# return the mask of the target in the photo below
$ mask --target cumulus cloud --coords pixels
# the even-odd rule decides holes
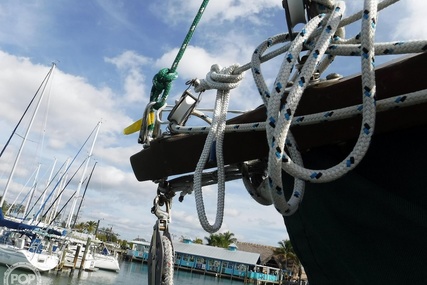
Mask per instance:
[[[106,57],[105,61],[114,65],[118,68],[121,75],[122,73],[123,86],[125,93],[123,99],[128,103],[132,103],[141,102],[143,97],[141,92],[146,89],[145,82],[146,79],[142,70],[143,66],[148,64],[152,61],[148,58],[138,54],[134,51],[128,50],[119,55],[115,57],[111,58]]]
[[[400,3],[398,12],[396,8],[393,18],[397,18],[397,22],[395,22],[394,27],[395,31],[394,40],[423,39],[427,38],[427,29],[425,23],[425,11],[427,11],[427,1],[407,0]]]
[[[68,158],[72,158],[98,122],[102,123],[92,159],[98,163],[82,209],[82,217],[93,220],[102,219],[101,226],[115,223],[123,238],[131,239],[139,235],[149,240],[156,217],[149,212],[158,186],[151,181],[139,182],[135,179],[128,158],[143,148],[137,142],[137,135],[124,137],[121,130],[141,116],[148,98],[152,78],[161,68],[170,67],[177,54],[179,47],[200,4],[199,0],[182,1],[169,0],[149,4],[149,8],[134,14],[125,2],[107,4],[101,1],[89,12],[99,12],[85,26],[93,33],[85,34],[81,28],[75,34],[52,28],[55,34],[41,32],[52,24],[55,15],[69,16],[67,24],[75,23],[75,15],[88,20],[77,8],[68,15],[69,5],[43,5],[39,2],[12,5],[10,1],[0,4],[0,42],[3,46],[20,48],[11,52],[0,51],[2,66],[0,73],[0,84],[2,103],[0,126],[1,137],[7,138],[50,67],[44,60],[57,50],[68,64],[59,65],[55,71],[33,128],[33,133],[27,143],[7,200],[13,199],[41,161],[43,170],[41,176],[45,182],[55,156],[59,160],[56,169]],[[185,81],[194,78],[204,78],[213,63],[225,67],[236,63],[243,65],[250,61],[253,51],[267,37],[287,31],[280,0],[226,0],[211,1],[178,67],[179,78],[173,85],[168,103],[172,104],[186,88]],[[220,232],[230,230],[239,240],[276,245],[279,240],[287,238],[282,218],[272,206],[266,207],[258,204],[248,195],[240,182],[227,183],[224,222]],[[427,9],[425,1],[408,0],[399,2],[380,14],[377,39],[426,38],[422,12]],[[171,230],[176,239],[183,235],[193,238],[208,236],[201,228],[193,195],[187,195],[183,203],[174,203]],[[254,84],[251,72],[247,71],[239,87],[231,91],[230,109],[248,110],[257,107],[262,101]],[[0,187],[4,186],[25,129],[19,128],[0,165]],[[208,218],[212,224],[216,214],[216,185],[203,188]],[[272,86],[284,56],[262,65],[262,70],[268,86]],[[215,91],[203,93],[201,107],[214,107],[215,94]],[[347,1],[347,15],[362,9],[363,0]],[[81,174],[80,172],[64,194],[64,198],[69,197],[76,188]],[[88,153],[88,145],[70,170],[74,171]],[[337,69],[349,68],[354,71],[354,65],[337,62]],[[357,33],[359,26],[353,25],[349,34]],[[42,49],[47,42],[55,45],[52,49]],[[81,67],[71,72],[70,64]],[[105,32],[105,37],[97,37],[101,32]]]
[[[203,22],[215,25],[224,21],[234,21],[237,19],[252,19],[254,14],[256,14],[271,8],[281,8],[280,2],[272,0],[264,0],[260,1],[256,0],[243,1],[226,0],[222,1],[213,1],[209,3],[207,8],[204,13],[203,18]],[[168,15],[163,19],[176,23],[184,21],[187,22],[191,19],[193,19],[200,7],[200,1],[194,0],[184,2],[176,0],[169,0],[161,3],[157,3],[150,6],[150,10],[154,13],[164,15]],[[265,21],[268,21],[267,16]]]

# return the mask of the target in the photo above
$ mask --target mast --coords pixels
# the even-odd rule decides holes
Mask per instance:
[[[84,169],[76,191],[76,195],[74,197],[70,212],[68,218],[66,225],[66,227],[70,227],[71,222],[76,205],[80,190],[84,180],[90,159],[92,155],[95,144],[99,131],[99,130],[102,123],[101,120],[98,124],[94,138],[88,155],[88,159],[86,161]]]
[[[17,166],[20,157],[24,146],[31,128],[39,108],[45,92],[45,88],[51,75],[54,68],[56,66],[55,63],[52,63],[52,67],[49,71],[47,78],[42,82],[42,86],[44,83],[44,86],[41,94],[34,111],[28,127],[26,131],[20,147],[16,158],[13,165],[7,182],[2,196],[0,202],[0,209],[1,209],[4,203],[5,197],[7,193]]]
[[[55,198],[54,197],[54,202],[52,202],[53,211],[50,214],[46,219],[46,223],[49,224],[52,220],[53,218],[56,214],[58,210],[59,205],[62,197],[62,191],[59,189],[64,189],[66,182],[68,178],[68,173],[64,173],[64,175],[61,175],[59,188],[56,189],[54,194]],[[66,169],[68,169],[69,161],[69,159],[67,159],[66,165],[67,165]]]
[[[24,218],[27,214],[29,207],[31,201],[33,197],[35,192],[36,192],[38,177],[41,165],[40,163],[37,168],[36,175],[35,174],[33,185],[30,192],[29,198],[26,203],[24,210],[23,216]]]
[[[27,186],[30,181],[34,176],[37,171],[37,169],[34,170],[34,171],[23,187],[21,189],[19,193],[14,200],[10,205],[8,209],[5,214],[5,216],[11,215],[10,214],[10,212],[16,204],[19,198],[22,193],[27,187]]]
[[[97,163],[96,161],[92,169],[87,182],[81,199],[80,202],[78,209],[76,213],[76,218],[73,223],[72,228],[74,228],[77,221],[77,218],[81,208],[88,186],[91,179]]]
[[[56,166],[57,160],[57,158],[55,157],[53,165],[47,181],[46,183],[46,187],[48,187],[48,184],[49,186],[52,180],[53,173]],[[44,203],[46,194],[46,190],[45,192],[44,190],[42,195],[39,209],[41,209]]]

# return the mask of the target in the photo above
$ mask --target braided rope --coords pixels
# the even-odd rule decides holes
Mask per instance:
[[[148,103],[142,119],[136,122],[134,127],[139,125],[140,131],[140,142],[149,145],[154,133],[156,126],[156,119],[158,115],[156,117],[156,110],[159,110],[166,105],[166,101],[172,86],[172,82],[178,77],[177,69],[179,62],[182,58],[186,49],[203,14],[208,4],[209,0],[204,0],[201,5],[179,50],[171,67],[172,68],[163,68],[152,78],[152,87],[150,91],[150,102]]]
[[[267,110],[267,118],[265,122],[229,125],[225,126],[225,122],[219,123],[217,117],[225,118],[225,105],[228,105],[228,91],[230,87],[218,85],[216,79],[211,81],[209,77],[194,89],[199,92],[212,88],[219,89],[212,127],[182,126],[171,123],[170,130],[180,133],[208,133],[204,149],[196,169],[194,184],[196,194],[196,202],[201,223],[204,229],[210,232],[216,231],[222,223],[223,205],[224,178],[218,175],[218,207],[216,223],[212,226],[208,224],[201,195],[201,184],[199,176],[207,160],[210,147],[214,141],[214,137],[218,136],[216,150],[218,173],[220,174],[224,164],[218,143],[222,144],[224,132],[265,131],[270,148],[267,167],[268,179],[261,183],[257,189],[250,185],[250,180],[246,179],[244,183],[250,193],[259,195],[261,202],[266,205],[273,203],[278,211],[283,215],[289,215],[296,211],[304,193],[304,181],[317,182],[328,182],[338,178],[356,167],[368,150],[374,130],[376,113],[398,106],[407,106],[427,102],[427,90],[422,90],[393,97],[376,102],[375,97],[376,90],[375,79],[375,55],[403,54],[425,52],[427,48],[427,41],[423,40],[402,42],[374,43],[377,18],[377,11],[385,8],[399,0],[385,0],[378,4],[375,0],[364,0],[364,10],[342,20],[345,4],[342,0],[336,3],[332,0],[314,0],[319,6],[318,10],[325,13],[312,18],[292,42],[264,55],[267,50],[273,46],[290,40],[288,33],[272,36],[258,46],[252,57],[251,63],[235,68],[233,72],[237,74],[251,68],[254,79]],[[337,55],[361,56],[362,104],[331,111],[293,117],[304,90],[315,73],[323,73]],[[362,125],[357,142],[350,154],[340,163],[327,169],[317,170],[304,168],[302,159],[290,130],[290,125],[306,125],[351,117],[362,113]],[[285,52],[287,52],[271,92],[267,87],[262,76],[261,63]],[[295,178],[294,189],[288,202],[284,196],[282,186],[282,169]],[[361,18],[362,20],[361,34],[345,40],[343,27]],[[303,48],[308,49],[305,64],[297,64],[297,60]],[[297,82],[291,88],[286,87],[294,67],[298,67],[299,73],[294,73],[292,81]],[[286,92],[290,92],[282,105],[281,100]]]
[[[213,65],[210,72],[207,74],[206,79],[202,80],[196,88],[199,92],[210,89],[217,89],[217,93],[215,107],[211,127],[207,136],[204,147],[194,173],[193,189],[195,193],[196,206],[199,219],[202,226],[207,232],[212,233],[218,231],[222,224],[224,212],[225,194],[225,179],[223,153],[223,142],[225,130],[226,118],[229,101],[229,90],[237,87],[243,77],[243,73],[237,74],[232,74],[239,65],[233,65],[227,68],[221,69],[219,65]],[[202,173],[205,165],[212,151],[216,152],[215,153],[218,171],[217,214],[213,225],[210,224],[206,215],[202,191]],[[214,145],[215,150],[211,149]]]
[[[363,158],[369,147],[370,141],[373,134],[375,123],[375,96],[376,88],[375,81],[374,58],[374,47],[373,42],[376,24],[376,8],[375,1],[369,0],[365,0],[365,14],[362,23],[362,41],[361,45],[362,57],[362,75],[363,97],[363,113],[362,125],[359,137],[353,150],[341,163],[326,170],[318,170],[306,169],[296,164],[281,151],[283,163],[282,168],[295,177],[312,182],[326,182],[334,180],[340,177],[354,168]],[[292,102],[293,96],[292,91],[288,100]],[[286,130],[281,134],[286,136]],[[293,109],[291,106],[292,114],[296,107]],[[277,167],[277,158],[276,163],[275,167]],[[284,126],[287,127],[289,123]]]
[[[156,104],[152,108],[156,110],[163,106],[166,102],[171,86],[172,81],[176,79],[178,75],[176,71],[179,63],[183,56],[186,49],[203,14],[210,0],[204,0],[201,5],[186,35],[178,53],[175,58],[173,63],[170,69],[166,68],[162,69],[154,76],[153,81],[153,85],[151,91],[150,98],[150,102],[156,101]],[[158,97],[162,94],[160,98]]]
[[[282,176],[282,163],[293,160],[284,153],[285,143],[289,133],[290,124],[300,99],[309,79],[314,72],[317,65],[325,52],[331,38],[338,26],[339,21],[342,16],[342,12],[344,5],[341,1],[335,8],[328,20],[323,26],[323,30],[317,42],[313,52],[311,52],[297,79],[297,83],[292,87],[284,105],[280,103],[285,89],[280,86],[285,86],[288,80],[294,64],[294,60],[289,60],[289,55],[293,58],[297,58],[304,42],[307,38],[319,25],[324,15],[320,15],[309,22],[300,35],[300,39],[293,40],[298,43],[297,54],[292,54],[290,49],[287,58],[284,62],[275,83],[275,88],[271,93],[272,96],[268,102],[267,108],[268,112],[267,119],[268,124],[267,129],[267,137],[270,147],[267,171],[269,175],[270,188],[273,196],[275,207],[282,215],[291,214],[290,208],[298,207],[299,201],[295,187],[291,199],[287,202],[283,193]],[[263,77],[260,75],[256,77],[260,80]],[[295,197],[294,201],[290,201]]]
[[[164,249],[163,271],[161,285],[173,285],[174,263],[174,254],[171,242],[169,238],[163,235],[162,238],[162,242]]]
[[[304,126],[323,122],[339,120],[348,118],[362,114],[363,105],[356,105],[347,107],[323,112],[300,116],[295,116],[292,120],[291,126]],[[399,95],[385,99],[378,100],[376,104],[378,113],[400,107],[406,107],[427,102],[427,89],[417,91]],[[265,122],[260,122],[258,123],[234,124],[226,125],[225,132],[237,132],[260,131],[265,131],[267,123]],[[183,126],[172,123],[170,127],[173,132],[180,133],[196,134],[197,133],[207,133],[211,127],[201,126]]]

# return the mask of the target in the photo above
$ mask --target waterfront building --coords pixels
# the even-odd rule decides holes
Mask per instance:
[[[148,242],[144,240],[140,240],[136,239],[131,242],[132,245],[130,250],[129,248],[126,253],[126,259],[131,260],[135,260],[143,262],[147,261],[150,247],[150,242]]]
[[[183,241],[173,242],[175,254],[175,266],[176,270],[182,270],[221,277],[225,277],[233,279],[239,279],[245,281],[261,281],[270,284],[282,284],[286,278],[293,275],[291,270],[280,269],[273,257],[274,247],[248,243],[231,244],[228,248],[217,247],[193,243],[191,239],[184,238]],[[147,262],[150,248],[150,242],[138,240],[131,241],[132,248],[127,251],[127,259],[142,262]],[[238,249],[241,246],[243,250]]]
[[[261,257],[260,253],[251,252],[238,250],[238,248],[235,244],[231,244],[228,249],[192,243],[190,239],[184,239],[183,242],[178,242],[173,244],[175,252],[175,265],[177,270],[185,270],[218,276],[219,277],[227,277],[239,279],[246,281],[252,280],[261,280],[271,284],[276,283],[281,283],[286,273],[278,268],[261,265]]]

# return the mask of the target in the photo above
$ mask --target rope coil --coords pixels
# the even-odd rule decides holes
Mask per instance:
[[[219,229],[222,218],[223,197],[223,178],[218,176],[218,207],[216,223],[212,226],[208,225],[201,196],[199,176],[207,159],[212,145],[216,139],[216,156],[219,173],[223,166],[221,146],[224,132],[236,132],[252,130],[265,130],[270,147],[267,170],[268,176],[267,180],[259,185],[260,189],[249,189],[254,193],[262,193],[262,202],[266,204],[270,201],[265,189],[267,187],[277,210],[283,215],[290,215],[296,211],[304,193],[304,181],[320,183],[327,182],[337,179],[354,168],[362,159],[369,147],[375,126],[376,112],[387,110],[393,106],[406,104],[410,105],[427,101],[427,90],[422,90],[375,102],[375,55],[384,55],[422,52],[427,49],[427,41],[416,41],[381,43],[374,43],[374,39],[377,21],[377,11],[397,2],[397,0],[387,0],[377,4],[376,0],[365,0],[364,10],[342,20],[345,9],[345,3],[341,1],[312,1],[323,7],[317,9],[324,12],[310,20],[292,42],[268,54],[263,54],[273,46],[290,40],[289,34],[282,34],[271,37],[259,45],[252,57],[251,63],[237,68],[233,72],[240,72],[251,68],[255,83],[267,109],[267,118],[265,122],[235,125],[219,126],[218,122],[214,119],[211,127],[189,127],[173,124],[169,125],[172,131],[180,133],[193,133],[208,132],[206,143],[194,175],[194,185],[198,214],[203,228],[209,232]],[[362,90],[363,104],[326,112],[293,117],[304,90],[315,73],[322,73],[338,55],[361,56]],[[363,119],[358,140],[352,152],[340,163],[328,169],[317,170],[304,168],[302,159],[290,130],[291,125],[305,125],[351,117],[362,113]],[[286,55],[272,89],[268,88],[262,76],[261,63],[286,51]],[[213,66],[210,73],[195,89],[198,93],[208,89],[217,89],[219,94],[230,87],[217,82],[218,78],[213,79],[220,69]],[[281,173],[282,169],[296,178],[291,198],[287,201],[283,193]],[[362,18],[361,33],[351,39],[343,39],[345,33],[342,27]],[[306,62],[301,65],[300,72],[293,75],[292,81],[297,82],[290,89],[285,87],[303,49],[308,49]],[[228,104],[228,92],[225,100],[223,96],[217,97],[214,118],[219,117],[218,106]],[[282,105],[281,100],[285,92],[289,92],[286,98],[286,102]],[[399,100],[403,96],[411,100]],[[249,179],[243,182],[249,185]]]
[[[194,89],[199,92],[210,89],[217,89],[216,101],[211,125],[199,160],[194,173],[194,177],[193,188],[195,196],[197,211],[201,225],[207,232],[212,233],[218,231],[222,224],[224,212],[225,194],[225,182],[223,152],[223,141],[225,132],[226,118],[230,97],[229,90],[236,88],[239,84],[243,77],[243,73],[237,74],[233,73],[239,66],[235,64],[229,67],[221,69],[220,65],[213,65],[210,70],[205,79],[200,81],[199,85]],[[202,173],[205,165],[212,153],[214,153],[218,169],[218,183],[217,206],[217,214],[213,225],[209,224],[206,214],[203,200],[202,187]]]
[[[322,183],[335,180],[353,169],[361,161],[368,150],[375,126],[376,113],[398,106],[407,106],[427,102],[427,90],[422,90],[389,98],[376,102],[375,67],[375,55],[385,55],[423,52],[427,50],[427,41],[423,40],[400,42],[374,43],[374,39],[377,22],[377,11],[389,6],[399,0],[386,0],[379,3],[374,0],[364,0],[364,10],[342,20],[345,9],[344,1],[322,0],[313,0],[311,5],[318,5],[317,10],[323,12],[310,20],[291,42],[287,43],[291,38],[289,34],[283,34],[272,36],[259,45],[254,52],[250,63],[241,66],[235,65],[222,69],[217,65],[213,65],[206,78],[194,85],[196,93],[211,89],[217,89],[216,102],[211,126],[185,126],[171,122],[169,128],[174,133],[207,133],[205,144],[193,177],[193,187],[199,219],[202,226],[207,232],[213,233],[220,228],[223,220],[225,194],[224,171],[224,163],[222,155],[224,132],[266,131],[269,150],[266,175],[262,177],[262,181],[257,180],[256,187],[243,173],[243,181],[250,195],[256,195],[259,202],[265,205],[273,204],[282,215],[292,215],[298,208],[304,195],[304,181]],[[327,169],[308,169],[304,167],[301,155],[297,149],[297,143],[289,130],[292,125],[306,125],[352,117],[362,114],[362,121],[359,136],[355,147],[342,162]],[[353,56],[361,56],[362,104],[324,112],[295,117],[295,112],[305,89],[312,82],[321,82],[320,76],[338,55]],[[261,122],[226,126],[225,122],[230,96],[228,91],[237,87],[242,79],[244,71],[251,69],[257,88],[267,110],[267,121]],[[215,159],[218,167],[218,184],[217,213],[215,222],[212,226],[207,219],[201,190],[203,169],[208,159]],[[269,88],[262,77],[261,63],[285,53],[283,61],[273,86]],[[282,181],[282,170],[293,176],[295,180],[292,195],[288,201],[284,195]],[[361,33],[346,40],[343,27],[361,18]],[[266,51],[279,43],[284,45],[269,53]],[[193,113],[202,119],[206,115],[195,109]],[[304,61],[297,60],[305,49]],[[289,81],[296,82],[293,86],[287,88]]]

